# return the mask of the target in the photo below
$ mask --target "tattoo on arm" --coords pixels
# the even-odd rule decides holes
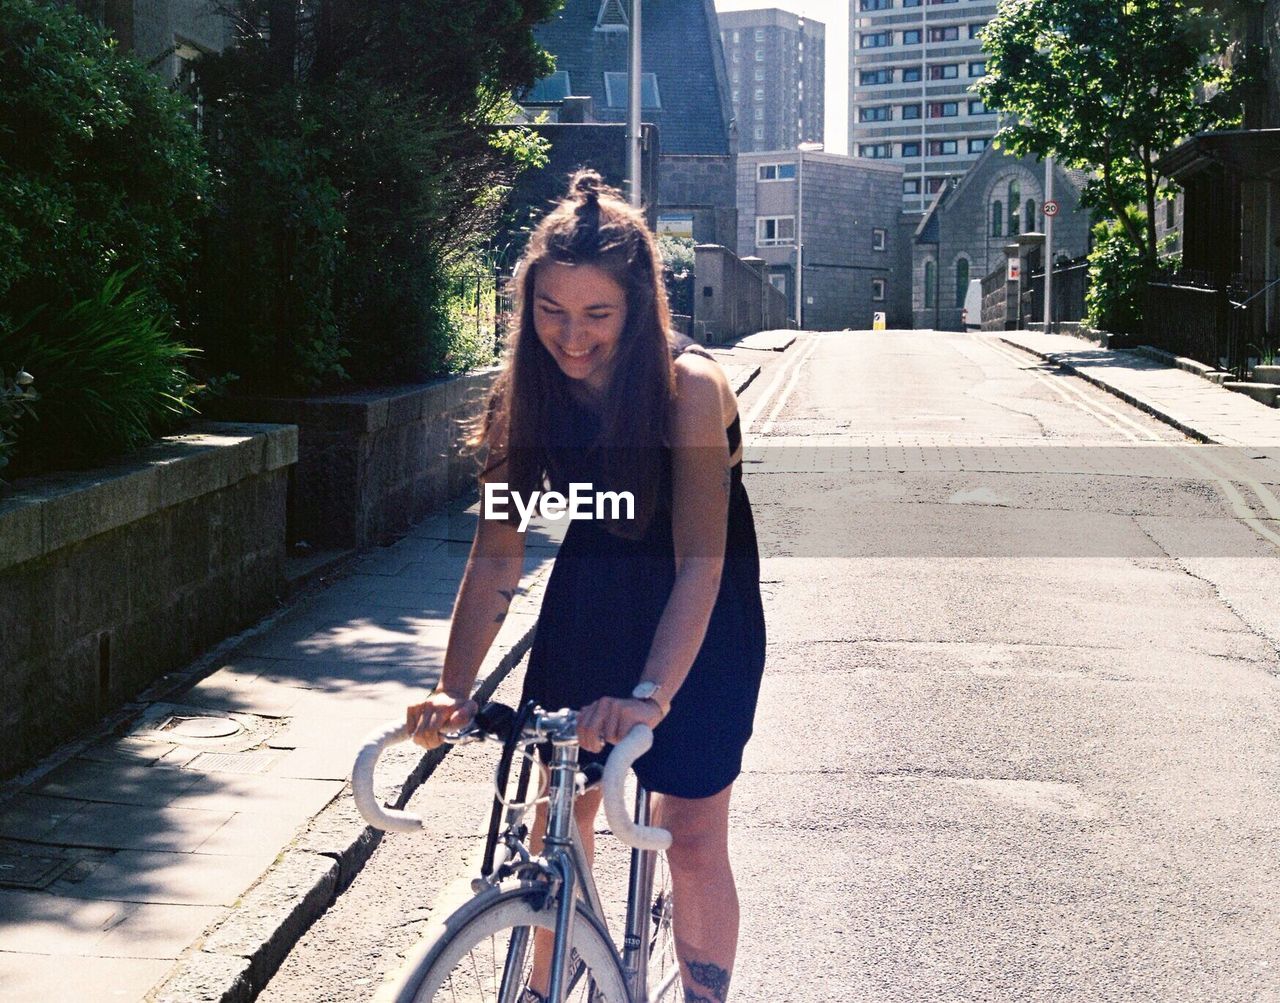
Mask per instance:
[[[727,996],[730,976],[728,971],[712,963],[689,962],[689,971],[693,980],[710,991],[715,1000],[724,1003]],[[696,1002],[701,997],[691,997]],[[690,991],[686,990],[688,996]]]
[[[519,590],[515,589],[508,590],[498,589],[498,593],[504,600],[508,606]],[[497,614],[494,622],[500,624],[505,621],[508,610],[504,609]]]

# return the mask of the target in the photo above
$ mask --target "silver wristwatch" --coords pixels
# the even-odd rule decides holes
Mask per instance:
[[[631,694],[634,699],[650,701],[658,708],[664,718],[669,713],[670,707],[662,702],[658,695],[661,689],[660,684],[651,680],[644,680],[637,684]]]

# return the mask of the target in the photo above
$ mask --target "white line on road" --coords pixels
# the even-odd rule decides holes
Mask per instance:
[[[802,368],[816,350],[819,343],[825,336],[816,333],[810,342],[796,359],[790,370],[790,378],[785,388],[781,393],[759,433],[760,438],[770,433],[779,414],[797,385]],[[757,401],[748,418],[748,429],[753,425],[755,420],[778,386],[787,375],[787,370],[783,370],[763,397]],[[758,436],[752,435],[752,440]]]

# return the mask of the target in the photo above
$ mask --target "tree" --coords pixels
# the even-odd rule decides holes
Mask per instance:
[[[1215,57],[1225,48],[1223,5],[1188,3],[1181,0],[1006,0],[982,35],[987,74],[975,87],[985,106],[1006,115],[995,140],[1018,155],[1054,156],[1063,167],[1093,170],[1094,176],[1083,192],[1083,202],[1117,223],[1149,269],[1157,262],[1156,203],[1165,184],[1153,163],[1164,152],[1194,133],[1228,126],[1239,119],[1239,103],[1234,94],[1232,73]]]
[[[450,355],[447,305],[450,265],[492,236],[505,190],[518,170],[539,160],[545,144],[529,131],[498,128],[514,111],[510,94],[550,72],[553,60],[533,39],[532,26],[554,14],[561,0],[321,0],[303,5],[291,0],[223,0],[239,36],[236,46],[197,65],[216,177],[214,210],[201,266],[198,334],[216,367],[238,370],[249,385],[309,389],[349,378],[368,383],[421,378],[442,371]]]

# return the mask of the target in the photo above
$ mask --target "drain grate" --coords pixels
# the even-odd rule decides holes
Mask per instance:
[[[202,752],[185,764],[184,768],[206,772],[226,772],[246,774],[264,774],[283,757],[280,753],[255,751],[235,753]]]

